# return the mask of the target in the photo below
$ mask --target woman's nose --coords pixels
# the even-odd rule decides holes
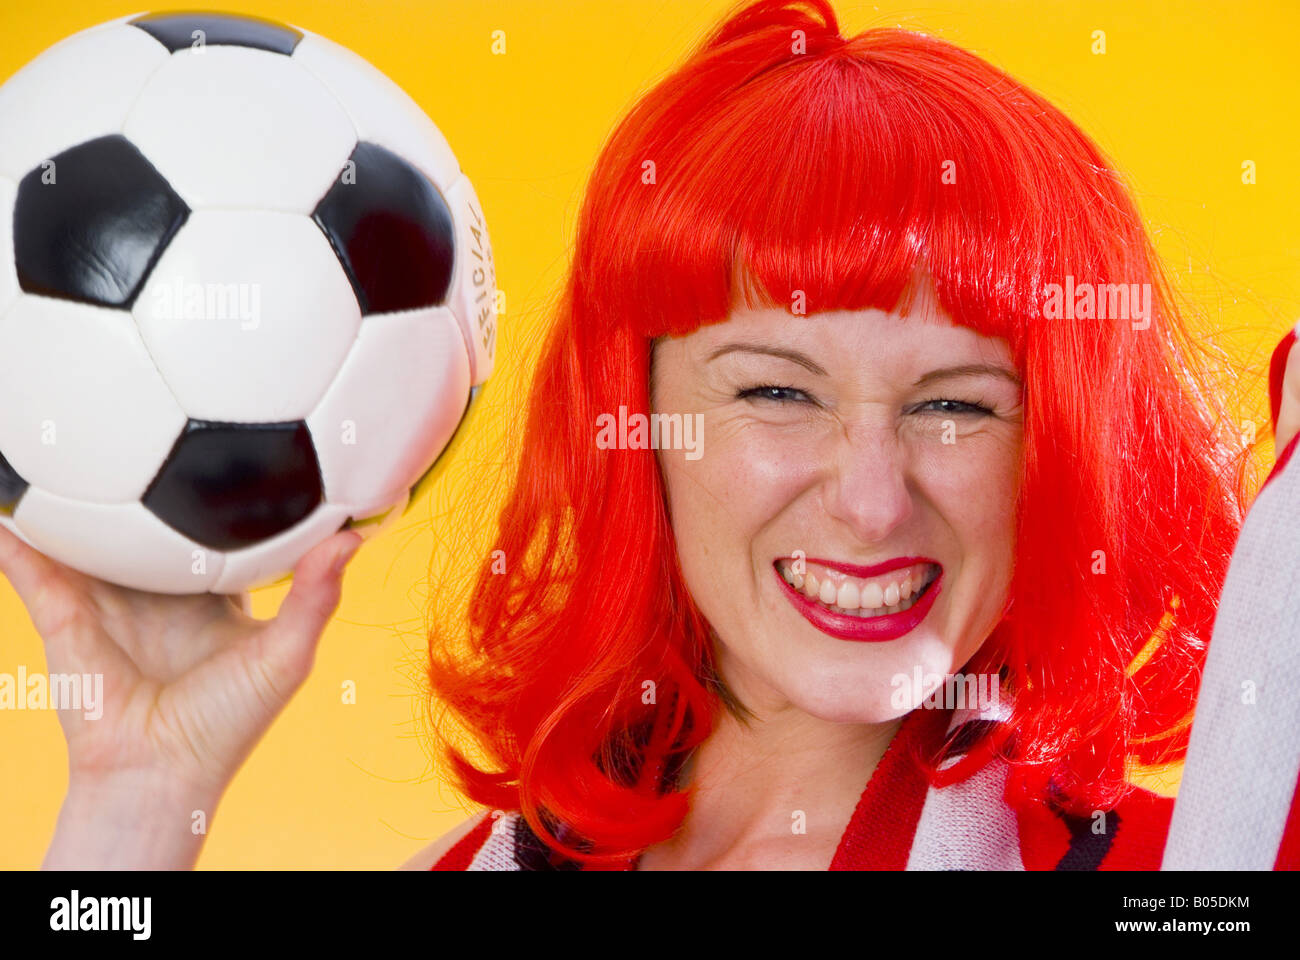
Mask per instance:
[[[913,510],[913,496],[908,480],[907,451],[894,431],[880,426],[855,428],[839,438],[826,483],[826,508],[833,517],[848,526],[863,543],[883,542],[908,520]]]

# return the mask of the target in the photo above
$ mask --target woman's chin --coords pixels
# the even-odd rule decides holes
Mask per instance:
[[[831,723],[862,724],[883,724],[897,720],[911,711],[911,707],[898,708],[891,701],[888,689],[852,699],[803,698],[791,691],[792,702],[805,713],[819,720]]]
[[[830,722],[861,723],[884,723],[900,718],[920,706],[959,667],[950,644],[931,631],[917,631],[913,635],[885,644],[853,645],[861,650],[847,664],[841,655],[816,663],[788,664],[781,685],[785,698],[809,715]],[[790,678],[801,678],[792,684]]]
[[[888,677],[875,676],[848,690],[805,689],[785,691],[787,698],[804,713],[827,722],[869,724],[887,723],[904,716],[923,703],[925,695],[916,696],[910,691],[901,691],[900,686],[891,685]]]

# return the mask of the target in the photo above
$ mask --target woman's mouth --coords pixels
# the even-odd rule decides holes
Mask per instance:
[[[942,568],[937,562],[923,558],[905,557],[868,567],[809,559],[780,558],[773,564],[779,583],[794,606],[809,622],[824,632],[842,639],[874,641],[890,640],[907,633],[922,621],[933,605],[941,586]]]

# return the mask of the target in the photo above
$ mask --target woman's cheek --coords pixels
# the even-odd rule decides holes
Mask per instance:
[[[727,421],[711,423],[706,417],[702,457],[688,461],[678,451],[660,451],[668,489],[670,513],[684,575],[698,605],[710,619],[726,618],[724,611],[734,605],[749,612],[757,599],[758,584],[754,582],[756,540],[767,525],[777,519],[806,487],[811,468],[806,444],[792,438],[790,430],[773,429],[770,425]],[[776,551],[794,549],[786,545],[764,543],[764,548]],[[758,558],[760,567],[773,557]]]
[[[966,549],[1003,542],[1013,536],[1019,471],[1019,448],[1014,440],[990,431],[956,439],[952,444],[926,442],[913,461],[917,464],[915,475],[922,490]]]
[[[749,535],[775,517],[799,495],[815,472],[814,441],[807,430],[737,418],[720,419],[712,424],[706,416],[704,451],[700,459],[687,465],[696,481],[712,495],[705,508],[719,516],[731,515],[737,518],[736,532]]]
[[[991,433],[959,439],[955,445],[927,451],[918,461],[917,479],[922,491],[954,538],[959,560],[956,581],[949,581],[946,630],[956,658],[954,668],[969,659],[1000,619],[1010,585],[1015,551],[1016,500],[1020,466],[1017,442]]]

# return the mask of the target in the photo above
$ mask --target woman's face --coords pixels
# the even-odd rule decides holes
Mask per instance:
[[[930,297],[907,317],[871,309],[797,316],[779,308],[737,309],[727,321],[655,343],[651,412],[702,416],[697,450],[658,450],[682,570],[691,595],[714,629],[718,666],[724,682],[748,708],[769,713],[794,707],[823,720],[880,723],[902,715],[967,662],[1002,617],[1012,570],[1022,427],[1021,388],[1006,343],[953,324]]]

